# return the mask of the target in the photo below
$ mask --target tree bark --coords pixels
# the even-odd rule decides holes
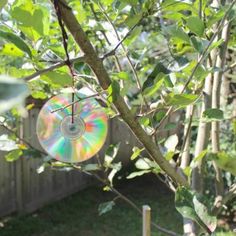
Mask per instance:
[[[183,147],[182,150],[183,152],[181,158],[181,162],[180,166],[183,170],[187,167],[189,166],[190,160],[190,154],[191,136],[191,128],[193,113],[193,105],[190,105],[186,107],[186,111],[185,120],[189,120],[188,121],[185,125],[184,130]],[[184,217],[183,220],[183,227],[184,235],[189,236],[195,236],[195,226],[193,221],[189,219]]]
[[[229,38],[229,34],[230,24],[227,20],[225,24],[225,26],[222,31],[221,36],[221,37],[224,41],[218,56],[216,60],[216,67],[219,68],[224,68],[225,64],[227,50],[227,46]],[[213,83],[212,96],[212,108],[220,109],[220,90],[222,82],[223,72],[222,70],[221,70],[214,73]],[[220,151],[220,125],[218,121],[213,121],[212,124],[211,132],[212,138],[212,152],[216,154]],[[215,162],[213,162],[213,164],[215,171],[216,177],[215,181],[216,197],[217,201],[222,198],[224,191],[224,184],[221,169],[217,166]]]
[[[183,152],[181,158],[181,162],[180,166],[183,170],[184,169],[189,165],[190,161],[190,153],[191,135],[191,127],[192,119],[191,119],[193,111],[193,107],[194,106],[190,105],[186,107],[186,111],[185,120],[189,120],[189,122],[185,124],[184,131],[184,135]]]
[[[102,60],[98,56],[86,35],[81,26],[75,17],[71,9],[67,5],[66,0],[60,0],[59,5],[61,12],[61,16],[66,26],[72,35],[74,39],[84,53],[85,58],[85,62],[89,65],[96,76],[101,86],[106,91],[111,83],[111,80],[103,64]],[[159,148],[152,140],[142,128],[137,119],[133,115],[130,110],[127,106],[123,98],[119,94],[114,102],[114,106],[115,105],[125,123],[129,126],[132,131],[140,141],[150,155],[151,158],[161,167],[164,172],[171,177],[173,181],[180,185],[188,186],[188,182],[186,181],[185,177],[178,173],[177,173],[176,169],[172,167],[169,163],[163,156]]]
[[[195,157],[199,155],[203,150],[207,148],[208,143],[210,135],[210,123],[203,122],[201,118],[200,120],[196,143],[194,155]],[[202,193],[203,189],[203,180],[202,165],[202,161],[199,161],[198,165],[192,170],[192,189],[198,192],[198,193]],[[212,83],[212,74],[209,74],[206,78],[203,93],[204,98],[201,109],[201,113],[200,117],[202,118],[202,115],[205,110],[211,107],[211,103]]]

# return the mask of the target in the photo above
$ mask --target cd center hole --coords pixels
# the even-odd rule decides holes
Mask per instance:
[[[74,125],[73,125],[69,127],[70,131],[75,131],[76,130],[76,126]]]

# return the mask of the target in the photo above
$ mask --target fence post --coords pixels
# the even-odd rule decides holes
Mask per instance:
[[[151,236],[151,209],[148,205],[144,205],[142,209],[143,211],[142,210],[143,214],[143,236]]]

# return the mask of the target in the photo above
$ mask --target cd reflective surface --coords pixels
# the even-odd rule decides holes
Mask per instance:
[[[74,111],[73,124],[72,121],[72,106],[65,107],[72,102],[72,94],[68,93],[69,94],[61,94],[53,97],[42,107],[37,120],[36,130],[39,141],[44,150],[52,157],[63,162],[71,162],[71,163],[84,161],[95,155],[102,147],[106,139],[108,127],[107,123],[108,119],[104,110],[97,101],[93,98],[84,99],[74,104]],[[78,97],[85,97],[85,94],[77,93],[75,97],[76,101]],[[55,110],[66,107],[67,108],[51,113]]]

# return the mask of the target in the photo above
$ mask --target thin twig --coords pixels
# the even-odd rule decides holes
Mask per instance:
[[[102,60],[106,59],[107,57],[115,55],[116,51],[127,38],[131,33],[137,26],[139,23],[139,22],[137,23],[133,26],[131,28],[125,36],[120,40],[119,41],[115,47],[110,51],[105,54],[102,58]]]
[[[157,126],[152,134],[152,136],[155,136],[157,134],[158,130],[163,124],[165,121],[173,111],[173,106],[170,106],[165,115],[159,123],[158,126]]]
[[[56,69],[66,65],[66,61],[63,61],[59,62],[47,68],[40,70],[39,70],[32,74],[23,78],[22,79],[26,81],[28,81],[35,78],[36,77],[46,73],[50,71],[52,71]],[[71,63],[80,62],[85,62],[85,57],[83,56],[79,57],[73,59],[70,59]]]
[[[234,69],[236,66],[236,62],[233,63],[227,67],[223,70],[223,73],[228,71],[229,70]]]
[[[189,123],[188,121],[186,132],[184,136],[183,141],[182,147],[180,152],[179,155],[177,162],[178,165],[181,160],[181,167],[183,168],[187,167],[189,163],[188,163],[184,165],[182,164],[183,162],[184,153],[188,151],[189,153],[189,146],[188,144],[186,148],[186,144],[189,142],[187,142],[191,135],[191,129],[193,117],[194,110],[194,106],[192,105],[188,105],[192,107],[188,108],[190,109],[189,119]]]
[[[87,99],[96,97],[101,96],[101,93],[105,93],[105,91],[103,92],[94,94],[86,97],[82,97],[77,100],[74,101],[70,103],[65,106],[59,108],[51,111],[51,113],[55,113],[56,112],[61,111],[77,103]]]
[[[29,148],[37,150],[39,152],[44,155],[47,155],[47,153],[46,153],[43,151],[42,151],[35,147],[28,141],[18,135],[17,132],[16,132],[2,123],[0,123],[1,128],[2,127],[10,133],[14,134],[19,141],[21,141],[29,147]]]

